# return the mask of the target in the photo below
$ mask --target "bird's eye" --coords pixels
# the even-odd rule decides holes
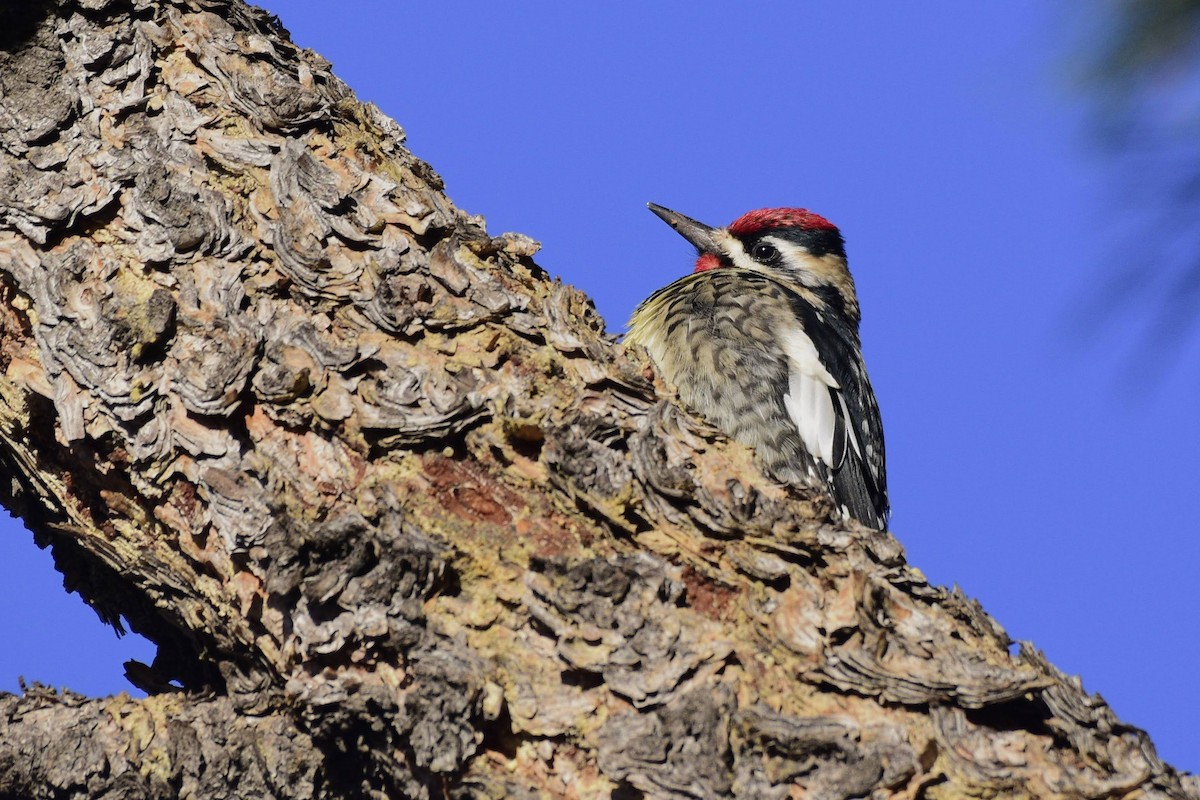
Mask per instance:
[[[768,243],[763,242],[755,245],[752,250],[751,255],[753,259],[761,263],[768,263],[774,260],[779,256],[779,252],[776,247]]]

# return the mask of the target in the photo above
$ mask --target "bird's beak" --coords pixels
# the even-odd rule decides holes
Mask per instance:
[[[679,213],[653,203],[647,203],[648,207],[652,212],[669,225],[702,253],[719,253],[720,249],[713,236],[713,228]]]

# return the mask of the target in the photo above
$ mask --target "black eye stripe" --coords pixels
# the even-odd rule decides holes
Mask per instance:
[[[780,228],[765,232],[759,233],[744,240],[746,250],[752,259],[764,264],[781,262],[783,257],[769,240],[771,238],[800,246],[811,256],[819,257],[830,254],[846,257],[842,236],[836,229],[818,229]],[[764,246],[774,249],[775,253],[769,257],[759,249]]]
[[[776,230],[775,235],[793,242],[804,247],[813,256],[821,256],[832,253],[844,257],[845,253],[842,236],[836,229],[794,229]]]

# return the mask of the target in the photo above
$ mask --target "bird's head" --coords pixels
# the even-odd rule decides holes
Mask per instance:
[[[731,267],[752,270],[805,290],[832,310],[858,321],[859,311],[854,284],[848,269],[843,238],[838,228],[822,216],[801,208],[782,208],[760,209],[744,214],[727,227],[711,227],[672,210],[650,203],[647,207],[698,249],[695,272]]]

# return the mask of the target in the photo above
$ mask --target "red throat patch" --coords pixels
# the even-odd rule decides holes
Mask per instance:
[[[720,267],[720,262],[718,256],[711,253],[704,253],[699,256],[695,265],[694,272],[701,272],[710,270]]]
[[[751,211],[741,216],[729,226],[730,232],[739,237],[751,235],[767,229],[784,228],[797,228],[813,230],[820,229],[837,230],[836,226],[821,216],[802,208],[770,208]]]

